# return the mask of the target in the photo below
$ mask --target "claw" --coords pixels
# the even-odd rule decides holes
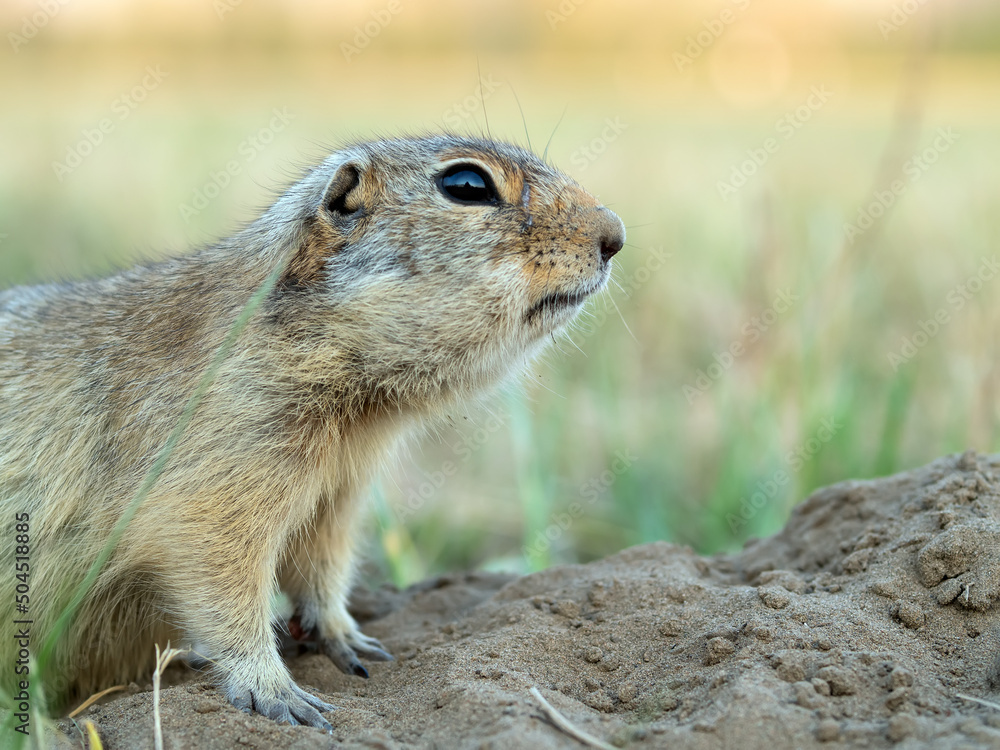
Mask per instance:
[[[290,689],[276,694],[265,694],[259,691],[251,690],[236,691],[228,689],[227,697],[234,706],[248,713],[254,710],[263,715],[277,722],[292,725],[307,725],[321,729],[328,733],[332,733],[332,726],[319,712],[333,710],[333,706],[311,695],[292,684]]]
[[[324,701],[312,695],[293,684],[292,687],[294,693],[301,699],[320,712],[326,712],[334,710],[335,706]]]
[[[358,656],[374,661],[391,661],[395,658],[386,651],[380,642],[356,630],[339,638],[324,638],[320,640],[321,649],[342,672],[353,675],[368,678],[369,674],[367,669],[360,663]]]
[[[343,640],[323,639],[320,644],[323,652],[342,672],[361,677],[368,678],[369,674],[365,667],[361,664],[354,650]]]
[[[360,656],[369,660],[382,662],[387,661],[395,661],[396,658],[379,646],[365,646],[363,647],[355,646],[355,652]]]
[[[356,654],[367,659],[374,661],[391,661],[395,658],[386,651],[381,643],[376,639],[356,631],[348,637],[348,641]]]

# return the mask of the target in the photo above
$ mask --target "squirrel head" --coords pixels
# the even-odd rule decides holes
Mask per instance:
[[[275,291],[276,322],[292,339],[311,338],[314,365],[305,369],[321,377],[322,357],[338,361],[330,376],[343,378],[342,366],[395,402],[430,400],[469,394],[493,384],[525,361],[549,335],[569,323],[589,296],[605,287],[610,274],[610,261],[626,240],[621,220],[570,178],[521,147],[495,141],[447,136],[362,142],[333,154],[296,186],[272,210],[271,222],[288,223],[287,212],[296,213],[294,246],[283,279]]]

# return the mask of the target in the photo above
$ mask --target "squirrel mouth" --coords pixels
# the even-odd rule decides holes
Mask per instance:
[[[529,322],[545,313],[554,313],[580,306],[589,295],[589,291],[580,291],[571,293],[561,292],[548,294],[529,308],[526,314],[526,318]]]

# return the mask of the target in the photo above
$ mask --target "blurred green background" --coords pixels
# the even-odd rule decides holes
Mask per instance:
[[[523,379],[483,406],[456,415],[402,455],[372,494],[376,512],[369,576],[407,583],[442,570],[479,567],[526,570],[599,557],[631,544],[664,539],[716,552],[779,529],[792,506],[819,485],[914,467],[948,451],[998,449],[997,346],[1000,220],[1000,9],[995,2],[835,0],[689,0],[661,4],[639,0],[284,2],[224,0],[8,2],[0,8],[0,286],[103,274],[137,259],[181,252],[233,231],[309,163],[345,140],[445,128],[530,143],[586,186],[620,214],[628,227],[629,245],[616,259],[615,284]]]

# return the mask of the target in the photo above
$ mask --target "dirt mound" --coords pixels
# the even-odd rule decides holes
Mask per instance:
[[[371,680],[342,675],[323,656],[308,654],[289,659],[297,682],[341,707],[330,715],[335,737],[307,728],[282,726],[232,709],[212,686],[189,674],[161,695],[162,724],[166,748],[344,748],[577,748],[582,746],[552,726],[529,691],[533,685],[578,728],[622,747],[781,749],[846,746],[1000,748],[1000,711],[960,696],[1000,702],[992,687],[999,635],[993,606],[1000,593],[1000,457],[967,453],[883,480],[845,482],[816,492],[796,509],[785,529],[773,538],[751,542],[740,554],[706,558],[665,542],[637,547],[593,564],[555,568],[522,578],[480,574],[446,576],[400,592],[388,589],[356,595],[354,608],[370,632],[399,657],[395,663],[371,665]],[[87,711],[110,750],[152,747],[152,693],[139,691]]]

